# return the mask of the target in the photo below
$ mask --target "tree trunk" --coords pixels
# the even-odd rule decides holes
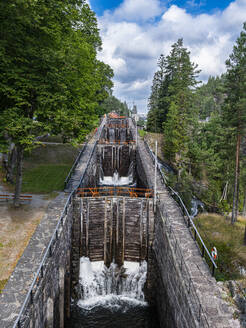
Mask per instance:
[[[13,184],[14,183],[13,174],[14,176],[14,171],[16,160],[16,149],[14,144],[11,144],[8,155],[7,154],[3,154],[3,166],[5,170],[6,181],[7,181]]]
[[[246,188],[244,191],[244,195],[243,210],[242,214],[245,218],[246,216]]]
[[[233,202],[232,215],[231,219],[231,223],[233,224],[237,221],[238,201],[239,180],[239,165],[240,149],[241,137],[239,133],[237,136],[236,155],[235,166],[235,170],[234,185]]]
[[[14,200],[14,206],[18,207],[19,205],[20,207],[20,196],[22,185],[22,175],[23,157],[24,150],[23,147],[20,145],[19,145],[16,147],[17,155],[16,161],[17,159],[16,168],[16,182]]]
[[[236,207],[235,211],[236,215],[236,220],[234,221],[237,221],[238,212],[239,196],[239,188],[240,180],[239,182],[240,178],[240,163],[239,161],[238,173],[238,177],[237,190],[236,203]]]
[[[8,170],[6,176],[7,181],[8,181],[13,184],[14,182],[14,170],[16,163],[16,148],[14,145],[10,151],[8,159]]]
[[[244,245],[246,245],[246,224],[245,226],[244,239]]]

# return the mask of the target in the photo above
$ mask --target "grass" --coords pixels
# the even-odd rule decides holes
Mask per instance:
[[[209,251],[214,245],[217,249],[218,253],[218,258],[216,262],[219,268],[216,273],[216,280],[222,280],[239,279],[241,278],[239,270],[240,266],[246,268],[246,247],[244,244],[244,231],[246,223],[246,219],[242,217],[239,217],[238,221],[232,226],[229,220],[220,215],[212,214],[203,214],[195,219],[195,223]]]
[[[42,144],[31,151],[25,153],[23,167],[23,176],[22,193],[50,193],[52,199],[52,193],[56,191],[60,191],[64,189],[64,181],[71,168],[76,157],[81,147],[77,148],[69,144],[49,145]],[[5,183],[4,172],[2,168],[0,168],[0,183],[2,183],[9,192],[14,192],[14,185],[7,183]]]
[[[46,145],[42,144],[42,145],[32,150],[32,152],[25,154],[23,174],[23,180],[22,193],[51,193],[55,191],[60,191],[64,189],[64,183],[65,179],[68,174],[77,155],[80,149],[68,144],[54,145]]]
[[[5,284],[7,283],[8,279],[2,279],[4,280],[0,280],[0,294],[1,294],[3,289],[4,289]]]
[[[140,137],[144,137],[147,133],[147,131],[139,129],[138,132],[138,133]]]
[[[42,164],[30,169],[24,170],[22,192],[31,193],[50,193],[54,191],[58,191],[63,190],[64,186],[64,181],[71,167],[70,165],[66,165],[60,164],[61,165],[49,164]]]

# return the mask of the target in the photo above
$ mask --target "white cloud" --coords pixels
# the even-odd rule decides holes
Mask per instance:
[[[206,79],[209,75],[217,75],[225,71],[225,62],[232,50],[233,45],[241,30],[243,22],[246,18],[246,0],[237,0],[233,2],[223,11],[218,11],[212,14],[191,15],[184,9],[174,5],[166,9],[162,7],[159,0],[125,0],[114,12],[107,11],[99,20],[99,25],[103,42],[103,50],[99,57],[114,68],[115,76],[115,96],[130,103],[135,102],[141,111],[147,111],[147,100],[150,94],[151,81],[157,68],[156,62],[162,52],[165,56],[169,53],[172,44],[182,37],[184,41],[184,46],[188,48],[191,53],[191,58],[193,62],[197,63],[202,71],[202,78]]]
[[[143,0],[125,0],[114,12],[113,14],[115,19],[121,20],[134,21],[144,21],[155,18],[156,16],[160,15],[162,11],[162,7],[161,2],[160,0],[153,0],[149,1]]]

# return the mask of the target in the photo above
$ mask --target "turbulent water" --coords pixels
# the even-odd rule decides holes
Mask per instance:
[[[133,177],[129,175],[130,176],[124,177],[120,177],[118,173],[119,172],[114,172],[113,176],[103,176],[103,178],[100,178],[100,180],[99,185],[106,186],[128,186],[133,184]]]
[[[204,210],[204,205],[201,201],[194,198],[191,201],[191,211],[190,211],[191,213],[190,214],[191,218],[195,218],[197,216],[199,208],[202,210]]]
[[[120,176],[117,170],[113,173],[113,176],[105,176],[101,167],[100,172],[100,176],[99,185],[104,186],[135,186],[136,184],[136,182],[134,180],[133,169],[134,171],[133,163],[132,161],[129,167],[127,176]]]
[[[115,327],[120,328],[153,328],[158,328],[153,311],[145,300],[143,290],[146,279],[147,267],[146,261],[141,264],[130,262],[125,262],[124,267],[119,268],[118,266],[112,263],[109,268],[105,267],[103,262],[90,262],[88,258],[82,257],[80,261],[80,300],[74,303],[72,307],[72,318],[69,327],[78,328],[90,328],[94,327],[107,328]]]

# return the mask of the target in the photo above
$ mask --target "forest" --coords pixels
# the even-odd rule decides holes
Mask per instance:
[[[22,176],[23,154],[31,150],[38,145],[40,136],[47,134],[61,135],[64,142],[75,144],[83,142],[84,138],[96,125],[103,110],[100,106],[111,93],[113,72],[109,66],[97,59],[97,54],[101,50],[102,42],[100,37],[95,14],[84,0],[42,0],[38,1],[26,0],[0,1],[0,20],[1,24],[0,37],[0,152],[6,153],[8,158],[4,161],[7,181],[16,184],[14,203],[18,206],[22,183]]]
[[[227,216],[231,213],[231,224],[236,223],[239,211],[246,215],[246,140],[245,135],[246,123],[246,24],[244,23],[243,28],[226,63],[226,72],[220,76],[210,77],[207,82],[202,84],[198,79],[200,72],[196,64],[191,62],[190,53],[184,46],[182,38],[173,44],[170,52],[167,56],[161,55],[158,61],[158,69],[154,75],[148,106],[147,131],[163,134],[163,150],[165,161],[175,169],[177,174],[169,177],[169,183],[179,191],[187,204],[193,196],[201,200],[209,211],[223,214]]]

